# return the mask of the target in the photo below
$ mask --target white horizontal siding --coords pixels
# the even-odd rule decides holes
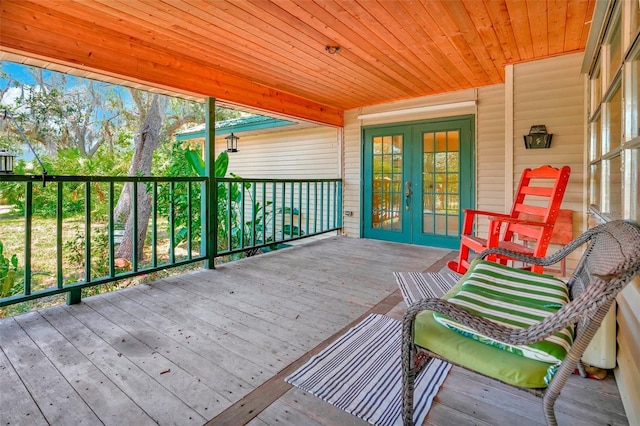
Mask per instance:
[[[505,188],[505,91],[504,84],[478,88],[478,101],[476,148],[476,208],[480,210],[503,213],[507,211],[504,198]],[[478,236],[486,237],[487,233],[488,223],[479,223],[477,228]]]
[[[582,54],[573,54],[537,61],[514,65],[514,168],[513,182],[515,191],[522,172],[526,167],[533,168],[547,164],[557,167],[567,165],[571,167],[571,174],[561,208],[573,210],[573,236],[579,235],[584,228],[584,178],[585,174],[584,157],[585,144],[584,123],[584,82],[580,72]],[[545,124],[548,132],[553,134],[550,149],[525,149],[523,135],[529,134],[531,125]],[[578,257],[574,256],[567,260],[567,266],[570,271],[575,267]],[[551,246],[550,252],[558,248]]]
[[[277,132],[249,134],[240,137],[238,145],[238,152],[229,154],[229,166],[228,171],[245,178],[338,178],[339,174],[338,129],[325,126],[314,126],[314,127],[296,130],[284,130]],[[226,149],[226,142],[222,136],[216,139],[216,152],[220,152]]]
[[[360,237],[361,207],[361,160],[362,156],[361,151],[361,129],[360,122],[357,120],[358,110],[345,111],[344,142],[344,155],[343,159],[344,165],[343,188],[344,212],[352,212],[351,216],[344,216],[343,221],[343,231],[346,236]]]

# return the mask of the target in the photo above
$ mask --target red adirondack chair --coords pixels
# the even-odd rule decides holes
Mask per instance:
[[[447,266],[454,271],[460,273],[465,273],[469,265],[469,255],[470,251],[478,253],[490,248],[501,248],[514,251],[531,256],[544,257],[546,253],[558,215],[570,173],[570,167],[566,166],[559,169],[546,165],[532,170],[528,168],[523,171],[513,206],[509,214],[496,213],[469,209],[465,210],[458,261],[450,261]],[[489,230],[487,238],[481,238],[473,235],[475,218],[479,216],[487,216],[489,221]],[[506,264],[510,257],[499,255],[492,255],[486,259]],[[518,235],[534,242],[526,246],[515,239]],[[535,272],[542,273],[543,267],[535,264],[531,269]],[[531,220],[532,216],[540,220]],[[502,233],[503,224],[506,224]],[[523,220],[525,214],[527,219]],[[550,180],[553,184],[549,185]]]

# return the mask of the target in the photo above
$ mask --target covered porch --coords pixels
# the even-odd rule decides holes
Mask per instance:
[[[201,270],[102,295],[86,298],[80,304],[47,308],[0,321],[2,402],[2,423],[31,425],[48,424],[252,424],[331,425],[366,424],[361,420],[283,382],[285,377],[371,312],[401,318],[405,306],[391,272],[398,271],[439,272],[456,253],[450,250],[336,236],[217,266],[216,270]],[[425,423],[439,425],[544,424],[538,399],[455,367],[445,380]],[[613,376],[599,382],[573,376],[556,404],[559,424],[620,425],[628,424]]]
[[[207,102],[210,111],[217,104],[328,127],[335,133],[331,178],[340,182],[340,202],[334,203],[339,232],[355,239],[337,238],[171,278],[86,300],[76,306],[55,307],[0,321],[3,420],[29,424],[131,423],[202,424],[353,424],[359,420],[283,383],[284,376],[370,311],[400,317],[404,308],[391,273],[400,270],[440,270],[451,251],[363,239],[366,218],[372,214],[366,203],[363,131],[372,128],[461,116],[473,116],[470,151],[473,207],[496,212],[508,210],[521,169],[535,164],[571,165],[573,172],[564,208],[573,210],[574,237],[602,216],[588,216],[592,204],[615,216],[638,220],[638,172],[640,130],[624,128],[637,114],[640,16],[637,2],[603,2],[575,0],[556,2],[464,1],[386,2],[270,2],[119,2],[89,1],[5,0],[0,11],[0,58]],[[556,406],[560,424],[627,424],[618,387],[632,425],[638,417],[638,283],[618,300],[617,385],[611,377],[601,382],[572,377]],[[438,395],[427,420],[427,424],[539,424],[543,422],[537,401],[454,368]],[[536,124],[546,124],[555,136],[550,150],[526,150],[521,139]],[[206,134],[210,167],[216,151],[211,116]],[[292,230],[296,220],[291,208],[288,223]],[[201,251],[212,257],[213,246]]]

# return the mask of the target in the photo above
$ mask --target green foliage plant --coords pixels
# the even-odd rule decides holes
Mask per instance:
[[[241,246],[241,239],[244,234],[244,246],[255,244],[265,244],[271,241],[271,237],[266,237],[266,229],[271,216],[269,212],[265,211],[266,223],[262,223],[263,217],[262,211],[270,206],[272,202],[261,203],[251,198],[251,183],[237,182],[218,182],[217,189],[217,198],[218,224],[217,228],[218,250],[234,249]],[[168,188],[159,189],[158,200],[158,212],[169,219],[169,214],[173,214],[173,222],[176,230],[174,245],[185,242],[188,236],[188,204],[189,200],[186,191],[186,185],[175,185],[173,194],[169,193]],[[177,142],[173,146],[173,152],[169,166],[165,172],[166,176],[205,176],[205,164],[199,152],[184,146]],[[199,191],[194,191],[196,195],[192,195],[191,234],[194,242],[199,242],[201,238],[200,232],[201,222],[199,205],[201,195]],[[222,151],[215,160],[214,173],[216,178],[223,178],[228,174],[229,158],[226,151]],[[250,219],[246,221],[240,215],[243,198],[243,191],[250,196],[252,206]],[[249,249],[242,254],[246,257],[258,253],[258,249]],[[230,173],[233,178],[240,180],[240,176]]]
[[[18,291],[16,288],[17,286],[16,278],[18,269],[18,259],[16,254],[14,254],[9,258],[5,257],[4,252],[4,245],[0,240],[0,297],[2,298],[10,296]]]
[[[127,172],[127,165],[120,160],[130,155],[123,149],[110,152],[106,145],[100,147],[91,159],[83,157],[77,148],[67,148],[59,150],[57,157],[42,156],[42,160],[49,175],[102,176],[124,176]],[[33,185],[33,200],[32,211],[34,216],[49,218],[56,217],[57,209],[57,185],[52,183],[47,185]],[[62,207],[66,217],[71,217],[84,214],[85,205],[84,188],[84,182],[64,182],[63,187]],[[3,182],[2,193],[8,204],[14,206],[13,212],[22,215],[25,211],[25,182]],[[105,202],[107,197],[107,185],[102,183],[95,182],[91,184],[93,220],[106,220],[108,204]],[[31,171],[25,161],[18,161],[14,169],[16,174],[26,174]],[[122,185],[116,185],[115,193],[119,193]],[[37,169],[33,172],[41,173]]]

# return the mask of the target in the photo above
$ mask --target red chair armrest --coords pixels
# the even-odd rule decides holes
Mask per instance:
[[[509,217],[504,218],[500,216],[493,216],[488,219],[493,222],[511,223],[515,224],[519,224],[527,226],[553,227],[548,223],[539,222],[523,220],[518,219]]]
[[[481,215],[498,217],[505,218],[509,218],[510,216],[509,214],[505,214],[493,212],[479,210],[469,209],[464,209],[464,211],[465,215],[469,214],[470,215]]]

